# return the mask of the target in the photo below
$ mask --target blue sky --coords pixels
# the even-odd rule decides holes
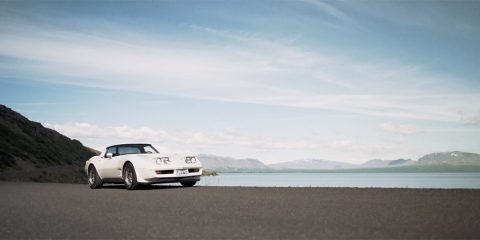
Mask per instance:
[[[479,1],[331,1],[306,0],[296,1],[0,1],[0,102],[32,119],[95,148],[122,142],[153,142],[161,151],[203,153],[256,158],[269,163],[306,158],[318,158],[358,163],[371,159],[418,158],[430,152],[455,150],[480,152],[480,55]]]

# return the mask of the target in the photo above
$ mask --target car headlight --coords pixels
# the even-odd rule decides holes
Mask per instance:
[[[187,157],[185,158],[185,162],[188,164],[192,164],[197,163],[197,161],[196,157],[192,156]]]
[[[163,164],[169,164],[170,162],[170,161],[169,157],[159,157],[161,158],[156,158],[156,164],[160,165]]]

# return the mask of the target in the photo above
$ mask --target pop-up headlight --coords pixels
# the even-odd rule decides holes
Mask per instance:
[[[192,164],[197,163],[197,160],[195,156],[189,156],[185,158],[185,162],[188,164]]]
[[[160,165],[165,164],[169,164],[170,162],[170,161],[169,157],[158,157],[160,158],[156,158],[156,164]]]

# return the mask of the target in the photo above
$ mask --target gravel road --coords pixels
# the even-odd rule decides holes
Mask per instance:
[[[0,239],[36,238],[119,239],[226,239],[307,239],[330,238],[380,239],[391,238],[404,239],[435,238],[439,239],[466,238],[480,239],[480,190],[385,189],[335,188],[264,188],[242,187],[195,187],[189,188],[156,186],[135,191],[127,191],[121,186],[112,186],[92,191],[85,185],[71,184],[0,182]]]

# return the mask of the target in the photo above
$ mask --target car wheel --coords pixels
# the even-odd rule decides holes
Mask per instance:
[[[131,163],[127,163],[125,167],[124,166],[123,176],[126,188],[126,189],[131,190],[137,189],[139,185],[139,184],[137,181],[136,175],[134,167]]]
[[[190,181],[186,182],[181,182],[181,185],[184,187],[191,187],[195,185],[196,183],[196,181]]]
[[[88,175],[88,184],[91,189],[97,189],[102,187],[103,183],[98,174],[95,167],[94,166],[90,166],[89,168]]]

